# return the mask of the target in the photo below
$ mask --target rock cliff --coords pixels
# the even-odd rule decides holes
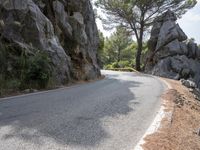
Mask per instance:
[[[4,44],[8,44],[12,47],[14,51],[10,60],[10,71],[11,73],[15,71],[12,67],[15,62],[13,58],[18,58],[21,54],[22,50],[27,53],[34,54],[36,50],[46,52],[51,60],[52,61],[53,75],[56,84],[64,84],[74,80],[81,80],[94,79],[100,76],[100,71],[97,62],[97,50],[99,41],[97,28],[93,11],[92,6],[89,0],[19,0],[0,0],[0,30],[1,42]]]
[[[180,27],[176,22],[177,19],[176,14],[169,10],[161,16],[155,19],[153,27],[151,32],[151,36],[148,45],[148,50],[149,48],[147,59],[147,63],[145,69],[146,72],[163,77],[175,79],[180,80],[178,79],[183,79],[193,81],[197,87],[200,87],[200,50],[197,45],[191,40],[187,40],[187,37]]]

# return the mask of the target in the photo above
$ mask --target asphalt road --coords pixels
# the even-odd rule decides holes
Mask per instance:
[[[162,82],[153,77],[145,75],[139,75],[132,73],[127,73],[107,71],[102,71],[102,73],[106,75],[105,79],[91,83],[78,85],[67,88],[50,91],[45,93],[41,93],[19,97],[11,98],[4,100],[0,99],[0,150],[66,150],[132,150],[143,135],[153,120],[161,105],[160,96],[163,92],[165,88]]]

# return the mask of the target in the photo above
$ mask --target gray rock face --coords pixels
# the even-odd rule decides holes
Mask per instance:
[[[200,63],[199,58],[200,50],[197,45],[197,44],[191,41],[187,43],[187,37],[180,27],[176,22],[177,19],[174,13],[169,10],[161,16],[155,19],[154,25],[151,32],[151,37],[148,43],[149,50],[147,55],[148,60],[145,68],[145,72],[168,78],[177,79],[175,80],[183,79],[188,80],[195,83],[200,88]]]
[[[195,83],[193,81],[181,79],[181,83],[185,86],[189,88],[194,89],[197,87]]]
[[[90,1],[86,0],[39,0],[10,0],[8,1],[0,0],[0,7],[1,11],[0,16],[0,30],[1,36],[12,44],[17,44],[21,49],[25,49],[34,53],[34,49],[47,52],[53,63],[53,76],[58,84],[63,84],[74,79],[77,80],[93,79],[100,76],[100,71],[97,62],[97,50],[99,42],[98,34],[93,11]]]

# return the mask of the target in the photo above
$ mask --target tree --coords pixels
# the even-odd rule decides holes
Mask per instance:
[[[114,62],[119,62],[124,59],[124,56],[130,55],[130,46],[133,42],[132,38],[126,30],[120,26],[119,25],[116,29],[116,31],[108,38],[106,38],[104,45],[104,54],[107,59],[108,60],[104,63],[108,64]],[[128,55],[127,53],[128,50]]]
[[[139,72],[141,69],[140,62],[142,51],[143,45],[143,41],[145,33],[151,26],[155,17],[170,9],[171,10],[175,12],[179,17],[183,14],[189,9],[193,7],[194,7],[197,2],[196,0],[97,0],[95,4],[96,4],[96,6],[102,9],[106,14],[106,18],[100,18],[102,19],[104,24],[109,25],[109,29],[110,28],[114,27],[120,24],[121,25],[134,34],[137,40],[137,45],[138,45],[137,49],[136,60],[136,68]]]
[[[103,63],[105,59],[104,56],[104,50],[103,52],[104,47],[105,39],[102,32],[100,31],[98,31],[99,37],[99,42],[98,53],[97,51],[98,55],[98,63],[102,69],[103,66]]]
[[[123,28],[120,26],[119,25],[116,29],[116,32],[113,33],[113,35],[111,35],[110,40],[112,41],[112,45],[116,54],[117,61],[116,59],[117,63],[118,62],[122,60],[122,53],[127,47],[128,46],[132,43],[132,41],[131,37],[130,37],[128,32]]]

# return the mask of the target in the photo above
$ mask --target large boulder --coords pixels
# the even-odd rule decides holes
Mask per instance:
[[[180,27],[176,22],[177,19],[175,13],[169,10],[155,20],[151,33],[151,36],[148,45],[149,49],[147,59],[147,63],[145,67],[145,71],[152,74],[168,78],[177,79],[182,79],[189,80],[195,82],[198,87],[200,87],[200,62],[199,60],[200,50],[197,45],[194,41],[187,42],[187,37],[183,31]]]
[[[30,52],[35,53],[35,50],[40,51],[45,51],[53,63],[53,75],[56,84],[63,84],[75,80],[94,79],[100,76],[100,71],[97,62],[97,52],[99,41],[98,32],[92,7],[90,1],[82,0],[43,0],[38,1],[36,0],[14,0],[4,1],[0,0],[0,31],[1,37],[11,44],[17,44],[21,49],[25,49]]]

